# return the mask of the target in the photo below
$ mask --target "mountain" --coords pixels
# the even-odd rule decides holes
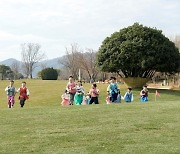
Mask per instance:
[[[20,64],[21,62],[13,58],[11,58],[0,62],[0,66],[1,65],[13,66],[11,65],[16,62]]]
[[[52,67],[56,69],[58,69],[62,68],[62,64],[61,64],[57,61],[61,60],[60,61],[64,58],[63,57],[59,57],[57,58],[44,60],[40,62],[39,61],[36,65],[36,67],[33,72],[33,77],[37,77],[37,73],[43,69],[43,68]],[[22,62],[17,60],[13,58],[11,58],[0,62],[0,65],[6,65],[11,67],[13,64],[14,63],[16,62],[21,66]],[[24,74],[23,73],[22,68],[21,68],[20,73]]]

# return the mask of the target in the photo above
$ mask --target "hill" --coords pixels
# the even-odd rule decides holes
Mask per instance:
[[[63,59],[63,57],[59,57],[57,58],[44,60],[36,64],[36,67],[33,72],[33,77],[37,77],[37,73],[43,69],[43,68],[48,67],[52,67],[56,69],[60,69],[62,66],[58,61]],[[19,65],[20,67],[22,63],[22,62],[17,60],[13,58],[10,58],[6,60],[0,62],[0,65],[6,65],[11,67],[13,64],[13,63],[17,62]],[[23,73],[23,71],[21,67],[20,68],[20,73],[24,74]]]

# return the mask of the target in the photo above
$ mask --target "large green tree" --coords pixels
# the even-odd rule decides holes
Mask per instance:
[[[97,55],[97,63],[102,71],[110,72],[114,72],[118,73],[121,77],[134,77],[151,78],[156,71],[165,72],[176,72],[180,64],[180,55],[178,50],[175,46],[175,44],[162,34],[162,31],[155,28],[150,28],[136,23],[131,26],[122,29],[118,32],[113,33],[111,36],[106,38],[103,42],[101,46]]]
[[[58,71],[56,69],[50,68],[46,68],[44,69],[39,73],[41,78],[43,79],[41,80],[57,80],[58,76]]]

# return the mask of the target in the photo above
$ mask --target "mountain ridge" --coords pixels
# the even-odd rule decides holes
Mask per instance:
[[[45,66],[45,68],[49,67],[53,67],[54,69],[58,69],[62,68],[62,64],[59,63],[59,61],[63,59],[64,55],[63,57],[59,57],[50,59],[46,59],[41,61],[36,64],[36,67],[33,72],[33,77],[37,77],[38,72],[42,70]],[[6,65],[10,67],[14,64],[12,63],[16,63],[16,61],[19,65],[20,66],[22,65],[22,61],[20,61],[16,59],[12,58],[8,58],[8,59],[1,61],[0,60],[0,65]],[[23,71],[21,67],[20,68],[20,73],[24,74],[23,73]]]

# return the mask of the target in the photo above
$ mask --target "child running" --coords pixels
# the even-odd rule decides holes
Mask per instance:
[[[119,90],[116,80],[116,78],[115,77],[111,77],[110,82],[111,82],[107,88],[107,93],[109,94],[111,103],[113,103],[117,102],[117,98]]]
[[[20,93],[19,97],[20,103],[20,107],[23,108],[25,104],[25,101],[29,99],[29,95],[30,95],[29,91],[26,86],[26,82],[22,82],[22,83],[21,87],[16,91]]]
[[[73,105],[74,101],[74,97],[76,92],[76,84],[74,83],[73,76],[69,76],[69,81],[66,88],[70,96],[69,105]]]
[[[91,98],[91,96],[89,92],[87,94],[86,92],[85,99],[86,105],[89,105]]]
[[[80,81],[78,81],[76,88],[76,93],[74,97],[75,106],[76,105],[81,105],[83,101],[83,97],[85,92],[84,91],[84,87],[83,89],[82,82]]]
[[[143,87],[143,88],[140,93],[141,98],[140,99],[141,102],[147,102],[148,100],[148,90],[146,85],[144,86]]]
[[[61,104],[62,106],[66,106],[69,105],[69,95],[67,90],[65,90],[65,93],[61,96],[62,100]]]
[[[15,101],[16,89],[14,86],[14,82],[12,79],[10,82],[10,85],[5,88],[6,93],[7,92],[8,106],[9,108],[13,108],[14,106]]]
[[[94,101],[95,104],[99,104],[98,99],[99,94],[99,90],[97,89],[97,85],[95,83],[92,85],[92,89],[91,87],[89,94],[90,92],[91,98],[89,104],[92,104]]]
[[[132,90],[133,89],[129,88],[128,89],[124,96],[124,99],[126,103],[129,103],[133,101],[133,95]]]

